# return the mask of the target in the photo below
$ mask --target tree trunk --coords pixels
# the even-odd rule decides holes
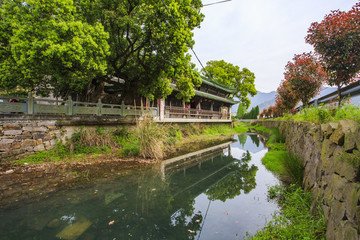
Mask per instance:
[[[342,97],[341,94],[341,86],[339,85],[337,85],[338,100],[338,108],[342,107],[341,106]]]

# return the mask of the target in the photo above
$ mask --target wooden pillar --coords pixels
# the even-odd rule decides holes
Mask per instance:
[[[164,99],[160,99],[158,100],[158,104],[159,120],[162,121],[163,121],[165,117],[165,101]]]
[[[34,114],[34,98],[31,92],[28,94],[27,107],[27,114],[31,115]]]

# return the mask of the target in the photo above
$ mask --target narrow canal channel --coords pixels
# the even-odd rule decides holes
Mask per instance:
[[[277,178],[262,165],[261,159],[267,151],[261,139],[256,135],[240,135],[235,137],[237,141],[221,145],[218,149],[204,155],[184,160],[179,159],[154,166],[114,173],[117,177],[111,180],[93,181],[82,186],[58,192],[43,200],[23,205],[19,207],[0,211],[0,239],[4,240],[47,239],[85,240],[140,239],[242,239],[246,236],[254,234],[257,230],[261,229],[278,209],[278,205],[267,199],[267,188],[278,183]]]

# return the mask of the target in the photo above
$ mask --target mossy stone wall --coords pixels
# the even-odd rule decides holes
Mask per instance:
[[[337,123],[317,124],[303,122],[281,121],[259,121],[260,124],[268,128],[277,127],[286,139],[286,143],[288,150],[302,159],[305,169],[303,183],[304,188],[311,191],[313,195],[313,208],[320,206],[323,210],[327,224],[326,238],[330,240],[360,240],[360,128],[358,123],[346,120],[343,120]]]

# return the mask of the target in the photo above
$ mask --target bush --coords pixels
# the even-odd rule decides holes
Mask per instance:
[[[165,137],[165,133],[163,128],[162,128],[150,118],[144,118],[144,120],[138,122],[137,129],[139,138],[140,154],[143,158],[160,159],[164,158],[164,144],[163,140]]]

